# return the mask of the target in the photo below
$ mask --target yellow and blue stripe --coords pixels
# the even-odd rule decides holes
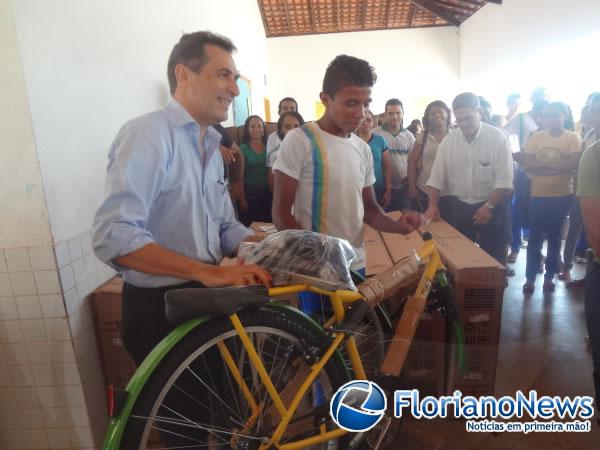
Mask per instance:
[[[313,175],[313,186],[311,210],[311,230],[317,232],[327,234],[327,217],[328,203],[329,181],[329,167],[328,156],[319,134],[315,131],[313,123],[309,123],[301,127],[311,142],[313,165],[314,172]]]

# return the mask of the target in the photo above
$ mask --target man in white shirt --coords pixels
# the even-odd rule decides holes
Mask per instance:
[[[385,124],[374,129],[372,133],[382,136],[385,140],[388,146],[388,150],[392,167],[392,192],[390,206],[386,209],[390,211],[408,209],[410,206],[410,199],[408,193],[408,157],[415,143],[415,138],[413,134],[403,127],[403,103],[399,100],[394,98],[387,101],[385,107]]]
[[[414,213],[405,213],[398,221],[386,216],[376,200],[373,185],[375,181],[372,153],[368,145],[354,133],[362,121],[371,101],[371,89],[376,79],[373,69],[366,61],[346,55],[339,55],[331,62],[326,71],[320,97],[326,109],[324,115],[320,119],[288,132],[281,146],[274,167],[274,194],[272,214],[277,229],[305,229],[348,240],[357,253],[357,259],[351,268],[364,275],[365,263],[365,254],[363,238],[363,221],[377,230],[404,234],[413,231],[420,223],[419,216]],[[301,298],[302,308],[309,314],[317,308],[307,307]]]
[[[278,115],[280,116],[284,113],[290,111],[298,111],[298,107],[297,103],[295,99],[291,97],[285,97],[279,102],[278,109]],[[268,137],[266,148],[267,156],[281,144],[281,140],[278,134],[276,129],[276,131],[272,132]]]
[[[481,122],[479,112],[479,99],[474,93],[462,93],[455,98],[452,107],[459,128],[449,133],[440,144],[428,183],[430,203],[426,215],[435,221],[440,216],[438,203],[441,191],[445,191],[451,198],[450,224],[472,240],[478,242],[482,249],[504,265],[506,257],[505,234],[508,221],[505,197],[512,190],[513,176],[513,165],[507,137],[501,130]]]

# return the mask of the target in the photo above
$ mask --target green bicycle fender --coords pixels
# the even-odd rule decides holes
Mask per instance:
[[[270,302],[260,307],[279,311],[286,315],[296,323],[300,323],[310,329],[323,341],[326,339],[327,335],[323,327],[303,312],[291,306],[276,302]],[[345,374],[348,380],[351,380],[352,374],[345,362],[340,351],[336,349],[336,352],[332,355],[332,359],[336,358],[341,365],[345,368]]]
[[[128,394],[127,398],[121,409],[117,417],[112,418],[107,429],[103,446],[103,450],[119,450],[122,437],[130,414],[144,386],[159,364],[175,345],[192,330],[199,325],[209,320],[212,316],[204,316],[187,321],[177,327],[158,344],[144,360],[135,372],[125,389]]]

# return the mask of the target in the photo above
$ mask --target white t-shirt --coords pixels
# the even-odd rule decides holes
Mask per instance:
[[[407,177],[408,169],[408,157],[415,143],[415,138],[411,132],[405,129],[394,135],[385,129],[383,125],[374,129],[373,133],[377,134],[383,137],[387,143],[392,167],[392,189],[401,189],[406,186],[401,181]]]
[[[491,125],[481,123],[479,131],[472,142],[468,143],[462,132],[459,128],[449,132],[439,145],[429,181],[427,185],[435,188],[468,204],[475,204],[486,201],[494,189],[513,189],[513,161],[507,137],[504,132]]]
[[[365,267],[365,253],[363,239],[363,227],[364,209],[362,197],[363,189],[375,183],[372,153],[367,143],[353,133],[347,138],[342,138],[323,131],[316,122],[311,122],[302,127],[289,131],[281,146],[273,168],[297,180],[298,184],[293,206],[293,215],[303,229],[316,231],[320,233],[348,240],[357,253],[357,259],[351,267],[356,270]],[[315,149],[305,129],[314,134],[320,150]]]

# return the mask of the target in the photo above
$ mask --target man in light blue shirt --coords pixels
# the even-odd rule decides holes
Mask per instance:
[[[223,161],[219,151],[220,134],[210,125],[226,120],[229,106],[239,91],[235,82],[239,76],[231,55],[235,48],[228,39],[208,32],[185,34],[173,49],[168,64],[168,76],[172,97],[164,108],[128,122],[119,132],[110,150],[106,184],[106,197],[94,218],[93,245],[97,258],[117,269],[124,279],[122,333],[125,346],[138,365],[171,328],[164,316],[164,292],[175,287],[213,287],[252,284],[269,284],[271,276],[263,269],[254,265],[218,266],[224,256],[234,256],[242,239],[251,239],[253,232],[240,224],[235,218],[223,171]]]

